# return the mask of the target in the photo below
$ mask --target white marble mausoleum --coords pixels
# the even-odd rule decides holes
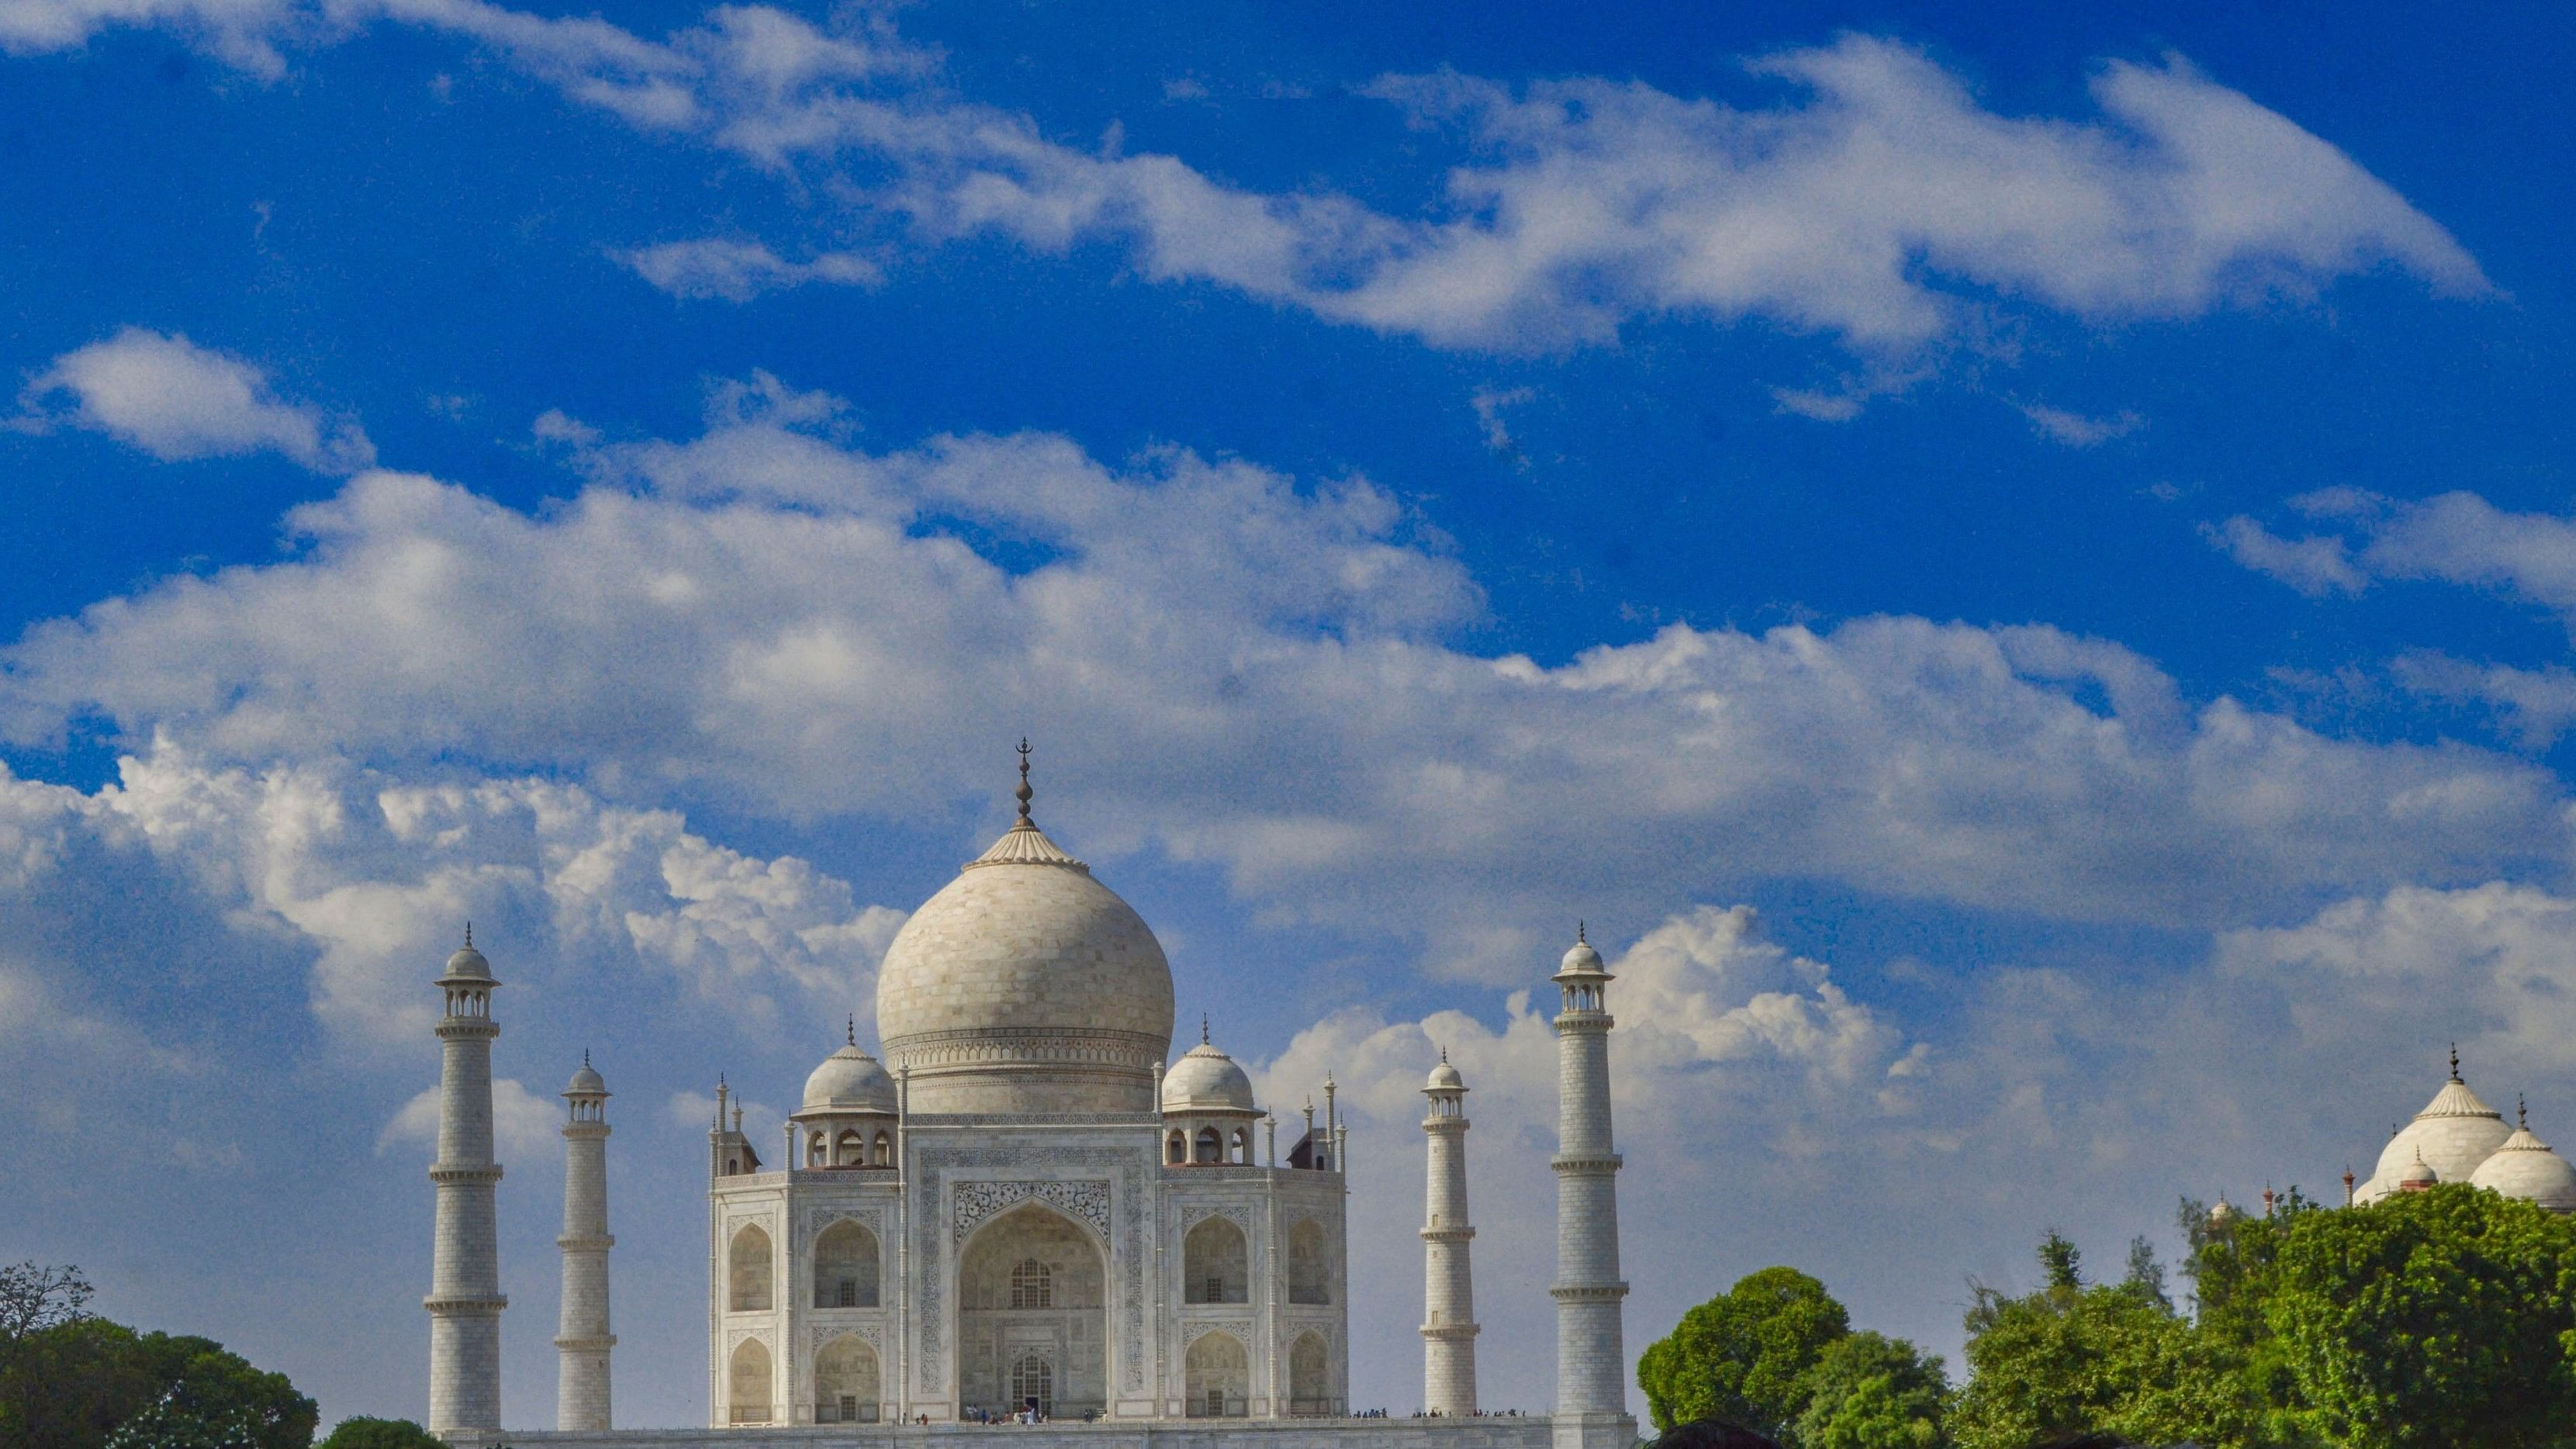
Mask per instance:
[[[494,973],[469,938],[438,981],[446,997],[432,1314],[431,1429],[456,1445],[735,1446],[880,1443],[985,1432],[1109,1444],[1413,1444],[1471,1449],[1627,1449],[1636,1436],[1626,1405],[1608,1076],[1608,971],[1580,939],[1561,964],[1560,1262],[1553,1296],[1561,1345],[1557,1412],[1537,1419],[1477,1416],[1464,1078],[1443,1058],[1426,1079],[1424,1406],[1438,1418],[1351,1418],[1346,1146],[1330,1079],[1286,1127],[1201,1022],[1196,1043],[1173,1058],[1174,991],[1164,952],[1142,918],[1033,822],[1024,745],[1017,822],[909,918],[886,952],[874,1009],[883,1062],[858,1047],[855,1026],[812,1072],[780,1134],[755,1143],[722,1084],[709,1136],[706,1427],[626,1431],[612,1424],[606,1082],[586,1059],[569,1088],[557,1427],[504,1433],[490,1070]]]

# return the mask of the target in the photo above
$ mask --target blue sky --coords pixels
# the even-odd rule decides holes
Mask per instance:
[[[1547,1403],[1546,1038],[1522,1003],[1583,915],[1629,977],[1621,1081],[1633,1349],[1741,1273],[1778,1261],[1815,1270],[1869,1322],[1955,1355],[1966,1276],[2010,1283],[2047,1225],[2112,1262],[2131,1233],[2169,1236],[2173,1200],[2362,1171],[2456,1040],[2491,1100],[2528,1090],[2542,1135],[2576,1133],[2568,819],[2576,542],[2564,464],[2569,334],[2563,24],[2511,7],[2245,14],[2242,7],[1440,7],[621,7],[613,17],[468,0],[20,0],[0,7],[0,264],[9,268],[0,664],[0,1080],[54,1168],[0,1183],[0,1255],[84,1263],[113,1314],[234,1342],[346,1412],[421,1412],[428,1205],[415,1099],[435,1071],[426,982],[468,913],[502,973],[510,1419],[551,1422],[555,1084],[588,1045],[615,1088],[621,1421],[686,1424],[702,1415],[697,1100],[723,1070],[770,1120],[857,1010],[891,931],[1007,818],[1012,742],[1037,741],[1039,818],[1141,908],[1172,949],[1184,1016],[1203,1010],[1284,1111],[1333,1071],[1361,1121],[1354,1206],[1356,1397],[1410,1410],[1414,1083],[1446,1044],[1474,1083],[1488,1382],[1528,1408]]]

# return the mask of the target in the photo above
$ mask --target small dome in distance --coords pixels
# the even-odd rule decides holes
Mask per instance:
[[[2420,1152],[2414,1161],[2401,1167],[2397,1179],[2397,1185],[2400,1191],[2419,1191],[2437,1184],[2439,1180],[2436,1170],[2422,1160]]]
[[[803,1092],[802,1113],[857,1112],[892,1114],[896,1109],[896,1095],[893,1080],[882,1065],[852,1042],[832,1054],[810,1074]]]
[[[1425,1092],[1462,1092],[1467,1090],[1460,1073],[1449,1061],[1444,1050],[1441,1060],[1432,1070],[1426,1082]]]
[[[585,1051],[582,1066],[574,1073],[562,1095],[567,1097],[576,1096],[606,1096],[611,1095],[605,1086],[604,1079],[591,1065],[587,1051]]]
[[[1243,1068],[1206,1040],[1203,1026],[1203,1041],[1180,1058],[1164,1075],[1160,1103],[1165,1113],[1251,1113],[1257,1111],[1252,1086]]]
[[[2529,1131],[2526,1122],[2518,1121],[2517,1131],[2471,1176],[2471,1183],[2507,1197],[2530,1201],[2543,1208],[2558,1213],[2576,1212],[2576,1165],[2570,1164]]]
[[[2222,1227],[2234,1221],[2239,1215],[2238,1210],[2227,1200],[2222,1191],[2216,1203],[2207,1213],[2207,1223],[2213,1228]]]

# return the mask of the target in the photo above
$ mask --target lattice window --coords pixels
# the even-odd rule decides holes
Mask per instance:
[[[1046,1264],[1032,1258],[1024,1260],[1013,1269],[1011,1276],[1011,1307],[1018,1309],[1041,1309],[1053,1307],[1052,1272]]]

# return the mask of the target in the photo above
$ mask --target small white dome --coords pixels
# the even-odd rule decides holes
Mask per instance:
[[[893,1079],[876,1060],[851,1043],[836,1051],[810,1074],[804,1089],[803,1112],[866,1112],[891,1114],[897,1109]]]
[[[2220,1227],[2237,1219],[2240,1215],[2237,1209],[2227,1201],[2222,1192],[2215,1206],[2210,1209],[2207,1215],[2207,1221],[2211,1227]]]
[[[603,1077],[593,1069],[585,1053],[583,1065],[574,1073],[561,1096],[589,1095],[608,1096]]]
[[[488,961],[473,945],[469,927],[464,945],[447,959],[442,980],[480,981],[493,982],[493,977]]]
[[[1606,974],[1600,954],[1579,933],[1577,943],[1565,953],[1561,960],[1558,976]]]
[[[1462,1092],[1466,1090],[1462,1076],[1448,1060],[1445,1051],[1441,1060],[1430,1073],[1424,1091],[1429,1092]]]
[[[1167,1113],[1256,1112],[1252,1086],[1245,1071],[1226,1054],[1204,1041],[1181,1057],[1165,1074],[1161,1094],[1162,1110]]]
[[[2554,1212],[2576,1212],[2576,1169],[2525,1128],[2519,1129],[2471,1176],[2471,1183],[2508,1197],[2527,1200]]]
[[[2437,1170],[2423,1160],[2420,1154],[2415,1160],[2400,1167],[2395,1177],[2396,1184],[2401,1189],[2433,1185],[2441,1180]]]

